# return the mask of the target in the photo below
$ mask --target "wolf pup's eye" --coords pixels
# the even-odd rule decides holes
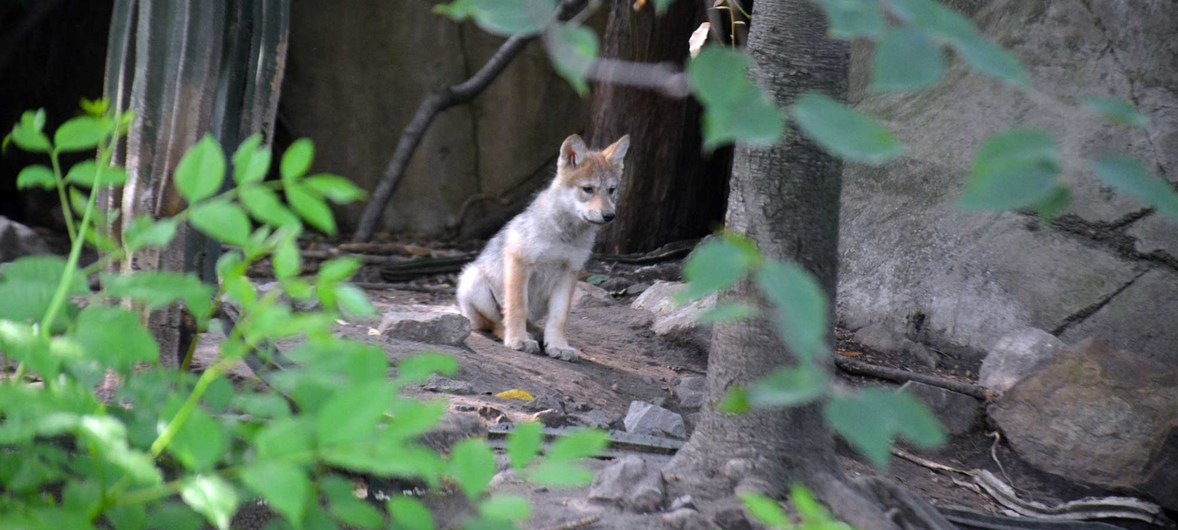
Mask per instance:
[[[609,187],[608,192],[611,195],[615,193],[616,189],[616,187],[611,187],[613,186]]]
[[[594,192],[594,187],[590,186],[585,186],[580,189],[586,193],[591,194]]]

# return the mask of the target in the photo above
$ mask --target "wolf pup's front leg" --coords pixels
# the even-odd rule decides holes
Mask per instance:
[[[504,344],[512,349],[529,353],[540,353],[540,345],[527,334],[526,323],[528,312],[528,296],[527,289],[530,272],[530,267],[523,259],[511,250],[507,250],[504,254]]]
[[[576,274],[571,270],[566,269],[555,286],[549,300],[546,323],[544,333],[544,349],[546,354],[551,357],[568,361],[576,361],[579,357],[579,352],[569,345],[565,334],[567,327],[567,320],[576,283]]]

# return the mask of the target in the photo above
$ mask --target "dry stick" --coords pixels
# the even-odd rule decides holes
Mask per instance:
[[[939,387],[969,395],[981,400],[990,400],[991,394],[982,386],[950,380],[945,378],[875,365],[842,357],[836,356],[835,363],[840,369],[848,373],[873,377],[898,382],[914,381]]]
[[[370,241],[376,225],[380,220],[414,153],[435,115],[451,107],[471,100],[485,89],[502,71],[507,65],[534,37],[513,36],[504,43],[484,66],[469,79],[459,84],[432,90],[419,106],[414,116],[403,132],[394,154],[363,213],[353,239],[354,243]]]

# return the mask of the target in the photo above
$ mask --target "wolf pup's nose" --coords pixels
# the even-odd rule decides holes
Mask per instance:
[[[614,213],[603,213],[602,216],[604,222],[609,222],[613,220],[616,216]]]

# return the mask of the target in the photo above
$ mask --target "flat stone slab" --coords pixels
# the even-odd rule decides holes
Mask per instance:
[[[657,511],[662,509],[665,492],[660,468],[635,455],[628,455],[608,466],[599,473],[590,488],[589,496],[591,500],[615,503],[623,508],[642,513]]]
[[[471,333],[471,323],[452,306],[416,305],[403,305],[388,307],[377,330],[384,337],[428,343],[460,346]]]
[[[686,427],[681,415],[654,404],[641,401],[632,401],[623,422],[628,433],[645,434],[682,439],[686,439]]]

